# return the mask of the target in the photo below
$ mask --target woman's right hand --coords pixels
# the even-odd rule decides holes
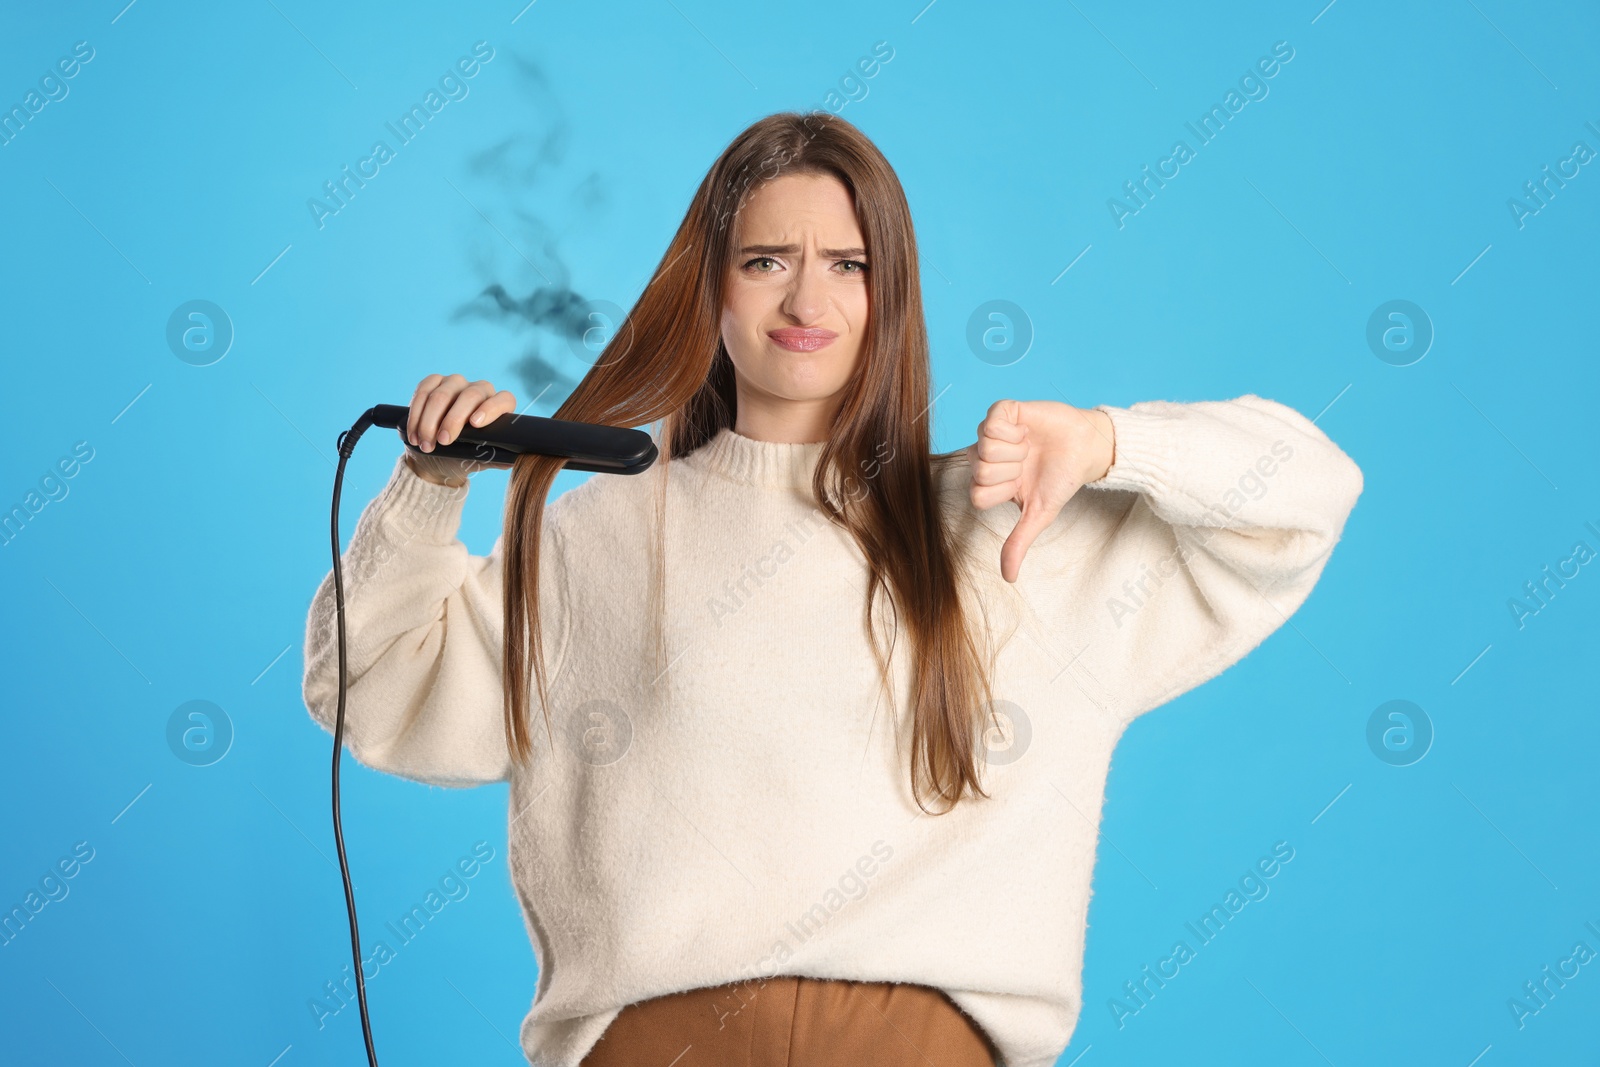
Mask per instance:
[[[487,381],[468,382],[461,374],[430,374],[420,382],[411,401],[406,429],[407,440],[422,450],[422,455],[408,448],[406,455],[408,464],[419,477],[436,484],[457,487],[466,484],[468,474],[488,468],[508,468],[510,464],[451,457],[428,455],[437,444],[447,444],[458,439],[464,425],[481,426],[517,409],[515,398],[509,391],[498,391]]]

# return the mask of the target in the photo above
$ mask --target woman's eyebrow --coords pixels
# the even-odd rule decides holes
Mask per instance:
[[[746,245],[741,250],[741,254],[749,255],[762,254],[792,254],[800,251],[800,245],[788,244],[790,245]],[[839,249],[820,249],[820,254],[828,258],[863,257],[867,254],[864,248],[855,247]]]

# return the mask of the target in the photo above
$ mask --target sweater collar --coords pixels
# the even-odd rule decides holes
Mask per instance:
[[[696,465],[746,485],[780,488],[804,488],[809,486],[817,461],[826,442],[777,443],[748,438],[729,427],[722,427],[715,436],[684,458]]]

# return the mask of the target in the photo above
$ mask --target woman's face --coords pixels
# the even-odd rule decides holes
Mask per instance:
[[[865,245],[849,190],[832,175],[798,174],[779,177],[755,191],[738,214],[726,280],[720,333],[736,370],[739,399],[737,432],[767,440],[822,440],[861,350],[868,319]]]

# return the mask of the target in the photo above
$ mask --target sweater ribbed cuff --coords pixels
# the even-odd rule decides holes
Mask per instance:
[[[447,545],[455,541],[469,487],[466,483],[456,488],[437,484],[424,480],[411,469],[403,452],[398,458],[377,509],[384,526],[403,540],[418,540],[429,544]]]
[[[1106,413],[1112,421],[1114,432],[1114,461],[1103,477],[1085,484],[1085,488],[1129,490],[1145,493],[1157,491],[1169,482],[1169,474],[1173,466],[1175,443],[1165,424],[1170,421],[1160,414],[1101,404],[1093,408]]]

